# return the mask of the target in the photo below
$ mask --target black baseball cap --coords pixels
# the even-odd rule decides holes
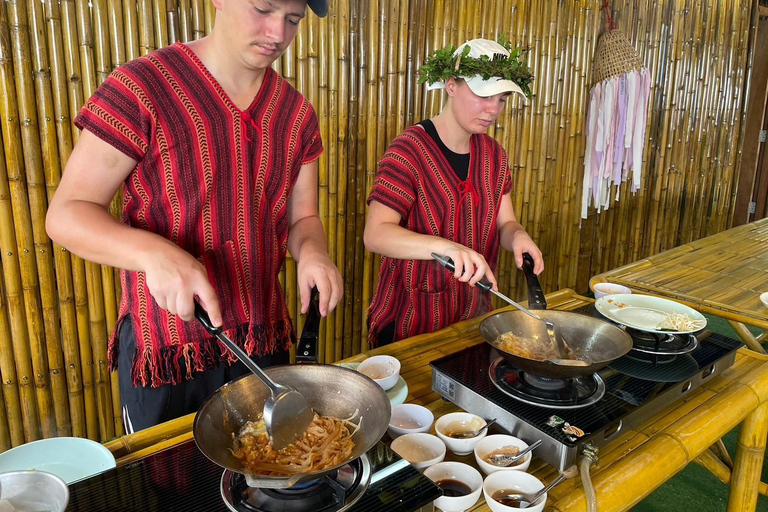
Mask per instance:
[[[308,0],[308,5],[317,16],[322,18],[326,16],[328,12],[328,0]]]

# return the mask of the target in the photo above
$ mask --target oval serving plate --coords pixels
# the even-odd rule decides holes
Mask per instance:
[[[603,297],[597,300],[595,304],[596,309],[605,317],[617,323],[636,329],[644,331],[663,334],[667,333],[680,334],[691,333],[699,331],[706,327],[707,320],[701,313],[687,306],[671,300],[646,295],[632,294],[618,294]],[[684,330],[677,330],[658,327],[671,313],[685,314],[696,324],[695,328]]]
[[[390,389],[386,393],[391,401],[392,406],[403,404],[408,394],[408,386],[401,374],[398,379],[397,383]],[[351,369],[356,370],[360,363],[340,363],[339,366]]]
[[[0,454],[0,472],[32,469],[51,473],[61,478],[67,485],[116,467],[114,455],[104,446],[97,442],[86,439],[74,437],[60,437],[39,440],[20,445]]]

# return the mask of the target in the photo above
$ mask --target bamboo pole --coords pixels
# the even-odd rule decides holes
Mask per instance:
[[[26,331],[16,331],[22,339],[27,337],[32,365],[33,374],[24,376],[35,388],[38,405],[24,404],[30,408],[29,416],[37,412],[43,437],[56,435],[56,423],[48,375],[48,365],[45,347],[44,319],[40,294],[39,274],[47,275],[51,270],[49,257],[36,258],[35,245],[47,237],[40,221],[46,206],[44,179],[42,175],[42,158],[40,150],[36,107],[30,62],[30,49],[25,5],[10,1],[7,6],[11,35],[11,41],[18,114],[22,124],[15,134],[22,145],[22,155],[12,154],[6,156],[22,158],[10,160],[8,169],[20,267],[27,327]]]
[[[42,3],[32,2],[28,13],[31,41],[31,66],[35,71],[35,100],[38,107],[39,141],[35,138],[27,153],[40,156],[41,161],[30,163],[40,165],[37,172],[27,173],[35,248],[40,286],[41,305],[43,313],[45,339],[44,344],[47,361],[58,435],[72,436],[72,416],[77,417],[77,410],[73,416],[70,412],[63,348],[60,334],[61,326],[55,280],[52,245],[45,232],[45,216],[49,194],[47,184],[58,179],[61,173],[57,142],[56,115],[53,104],[49,63]],[[61,271],[66,273],[68,269],[59,267]]]
[[[12,218],[12,208],[9,188],[7,182],[6,160],[4,150],[0,150],[0,199],[0,252],[3,256],[0,262],[4,278],[0,282],[0,343],[0,378],[2,378],[2,394],[4,398],[4,410],[11,446],[17,446],[25,442],[26,418],[23,413],[21,405],[22,401],[30,398],[30,388],[20,388],[17,376],[14,345],[12,335],[12,310],[9,303],[12,299],[18,301],[19,296],[17,279],[18,273],[18,261],[14,258],[15,250],[15,236]],[[6,33],[5,19],[0,12],[0,33]],[[0,57],[0,79],[4,78],[4,62]],[[4,282],[9,283],[15,289],[10,292]],[[17,304],[13,309],[20,309]]]
[[[81,378],[84,399],[85,417],[85,435],[92,440],[98,439],[98,428],[95,392],[93,385],[93,372],[89,333],[84,261],[81,258],[71,255],[71,263],[74,297],[77,349],[71,348],[79,353]],[[72,0],[61,3],[62,31],[64,42],[64,60],[68,86],[67,93],[70,112],[69,118],[72,123],[84,99],[84,82],[82,78],[81,57],[77,23],[77,5]],[[79,137],[79,131],[72,124],[70,128],[74,141]],[[75,365],[73,375],[77,378],[77,369]],[[70,362],[70,369],[74,363]]]

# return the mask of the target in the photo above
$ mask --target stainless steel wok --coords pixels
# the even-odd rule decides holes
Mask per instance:
[[[497,340],[499,335],[507,333],[543,344],[549,345],[551,341],[543,323],[518,310],[501,312],[490,316],[482,321],[479,328],[483,339],[494,347],[508,361],[517,368],[535,375],[552,378],[574,378],[593,374],[612,361],[624,355],[631,350],[633,343],[630,335],[620,328],[604,320],[572,312],[544,310],[546,301],[538,279],[533,272],[533,262],[526,253],[523,268],[527,279],[529,294],[529,309],[542,309],[536,312],[539,316],[554,323],[559,333],[567,342],[575,356],[587,356],[592,363],[588,365],[566,365],[526,358],[501,349]]]
[[[319,364],[296,364],[271,367],[264,370],[272,380],[292,386],[304,397],[311,408],[320,415],[349,419],[357,410],[357,416],[353,421],[360,422],[360,427],[352,438],[355,445],[350,457],[338,465],[321,471],[284,477],[272,477],[250,473],[232,453],[235,438],[247,421],[257,421],[270,394],[269,388],[254,374],[246,375],[221,387],[203,403],[196,415],[193,426],[193,435],[198,448],[213,462],[229,470],[245,475],[249,485],[268,488],[286,488],[302,482],[318,478],[363,455],[382,437],[388,426],[391,413],[391,403],[383,389],[371,379],[357,371],[333,365]],[[297,348],[296,361],[315,362],[320,319],[315,290]]]
[[[559,333],[567,341],[575,356],[588,356],[592,363],[584,366],[555,364],[551,362],[525,358],[500,348],[497,338],[502,334],[511,333],[519,337],[529,339],[537,339],[539,343],[547,345],[551,343],[545,328],[542,323],[528,316],[523,311],[506,311],[495,314],[483,320],[480,325],[480,332],[485,341],[491,345],[508,361],[517,368],[539,376],[554,378],[570,378],[591,375],[612,361],[626,354],[632,348],[632,339],[628,334],[618,327],[598,319],[576,313],[543,310],[536,313],[541,317],[550,320],[558,327]]]
[[[268,388],[252,373],[223,386],[207,399],[198,411],[193,426],[194,439],[200,450],[213,462],[229,470],[245,474],[262,487],[287,487],[322,476],[360,456],[370,449],[384,435],[390,419],[391,404],[387,395],[374,381],[356,371],[338,366],[321,364],[279,365],[265,370],[272,379],[295,387],[305,398],[314,411],[321,415],[348,418],[358,411],[357,421],[362,421],[360,429],[352,436],[355,446],[350,457],[341,464],[322,471],[285,477],[271,477],[249,473],[232,453],[235,438],[245,423],[257,419],[269,394]]]

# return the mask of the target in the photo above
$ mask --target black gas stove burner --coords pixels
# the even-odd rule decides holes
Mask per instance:
[[[699,344],[698,339],[692,334],[657,333],[644,331],[627,327],[626,332],[633,338],[633,351],[657,356],[657,363],[665,359],[659,356],[670,356],[689,353],[696,349]]]
[[[224,471],[221,481],[221,493],[228,508],[235,512],[281,512],[287,510],[294,512],[338,512],[348,509],[361,497],[368,487],[372,470],[366,455],[354,460],[335,471],[316,480],[286,488],[262,488],[249,486],[244,475],[236,472]]]
[[[543,407],[568,409],[585,407],[599,400],[605,394],[605,384],[598,374],[571,379],[556,379],[543,377],[531,374],[518,369],[503,358],[499,357],[490,364],[489,371],[490,379],[498,389],[518,400],[531,405],[538,405]]]

